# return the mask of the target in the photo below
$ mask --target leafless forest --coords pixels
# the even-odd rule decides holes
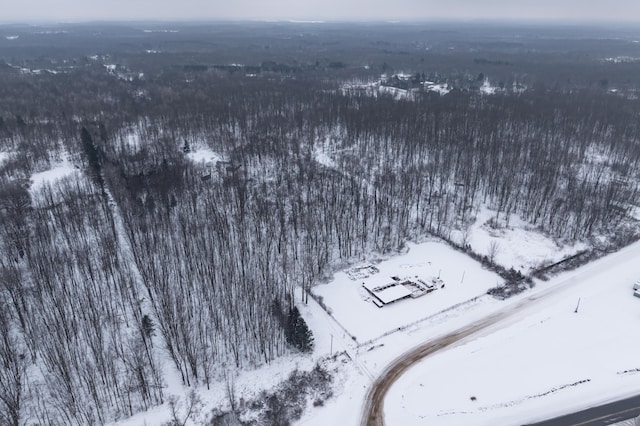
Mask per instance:
[[[410,52],[393,63],[401,36],[394,33],[394,44],[378,46],[372,67],[361,68],[368,55],[356,34],[350,53],[328,47],[315,60],[310,47],[297,59],[281,59],[285,51],[295,58],[296,47],[286,43],[274,46],[275,53],[238,53],[247,65],[229,65],[195,47],[157,55],[130,52],[130,45],[91,57],[91,45],[61,46],[47,54],[34,46],[12,50],[7,41],[0,43],[0,226],[0,423],[17,426],[32,423],[70,425],[103,424],[165,402],[163,370],[176,367],[185,386],[221,381],[226,367],[250,368],[267,363],[290,351],[307,351],[312,344],[292,305],[306,298],[306,290],[329,271],[373,253],[397,250],[408,240],[433,235],[450,239],[452,230],[465,230],[480,205],[489,205],[500,219],[515,213],[551,236],[570,241],[602,237],[617,245],[636,237],[640,160],[640,105],[637,98],[639,61],[606,62],[597,50],[586,58],[583,72],[561,52],[523,53],[528,47],[481,46],[481,53],[437,51],[420,62],[421,53]],[[411,74],[411,96],[369,92],[352,83],[372,81],[384,71],[390,76],[403,69]],[[32,189],[30,177],[51,168],[65,158],[76,172]],[[424,89],[426,80],[450,85],[447,95]],[[215,152],[215,162],[192,161],[190,153]],[[488,78],[500,89],[488,95],[477,88]],[[582,51],[570,44],[567,51]]]

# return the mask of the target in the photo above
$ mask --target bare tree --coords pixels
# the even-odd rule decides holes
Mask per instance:
[[[491,264],[495,264],[495,260],[497,255],[500,251],[500,244],[497,240],[493,239],[490,243],[488,249],[488,255],[489,261]]]

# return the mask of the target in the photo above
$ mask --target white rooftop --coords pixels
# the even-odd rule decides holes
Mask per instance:
[[[404,286],[399,283],[393,283],[393,285],[385,286],[380,286],[380,287],[387,287],[381,290],[376,290],[379,286],[372,283],[364,283],[363,286],[373,293],[379,300],[385,304],[401,299],[410,295],[411,291]]]

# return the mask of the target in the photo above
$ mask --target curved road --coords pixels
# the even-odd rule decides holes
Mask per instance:
[[[399,357],[390,364],[373,384],[366,398],[362,420],[362,426],[380,426],[384,425],[384,399],[389,389],[397,379],[416,363],[420,361],[424,358],[457,342],[462,339],[471,335],[502,319],[508,313],[500,312],[489,316],[480,321],[459,329],[453,332],[433,340],[424,343]]]
[[[414,365],[425,358],[466,338],[506,318],[522,312],[522,308],[534,305],[551,295],[564,290],[580,283],[584,279],[604,270],[615,267],[621,263],[632,262],[636,264],[638,255],[640,255],[640,243],[635,243],[625,248],[588,264],[574,271],[569,276],[563,277],[560,282],[542,291],[536,293],[516,303],[506,306],[501,310],[482,319],[452,332],[424,343],[401,355],[392,362],[373,383],[367,394],[364,404],[361,425],[366,426],[384,426],[384,400],[388,391],[398,378]]]

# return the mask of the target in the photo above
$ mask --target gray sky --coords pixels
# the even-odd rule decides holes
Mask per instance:
[[[293,19],[304,20],[389,20],[470,19],[510,19],[590,21],[640,21],[640,0],[0,0],[0,21],[30,21],[51,20],[56,21],[101,20],[179,20],[252,19],[279,20]]]

